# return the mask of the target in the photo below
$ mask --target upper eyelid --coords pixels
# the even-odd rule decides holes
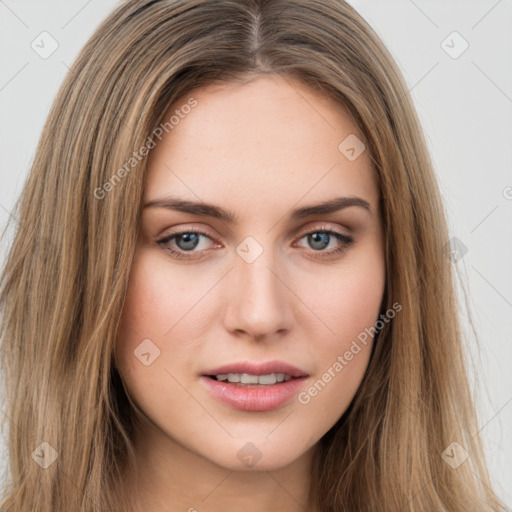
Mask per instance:
[[[199,233],[203,235],[207,236],[212,239],[216,239],[215,235],[210,234],[209,230],[202,227],[199,228],[191,226],[186,226],[183,228],[177,228],[177,230],[167,234],[156,237],[157,239],[167,238],[171,236],[187,233]],[[311,232],[318,231],[333,231],[340,232],[346,236],[351,236],[347,233],[344,233],[342,229],[326,222],[316,221],[321,223],[319,224],[313,225],[310,227],[303,228],[299,230],[302,236]]]

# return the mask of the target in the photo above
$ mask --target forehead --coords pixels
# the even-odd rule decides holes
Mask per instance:
[[[354,160],[350,160],[340,149],[340,144],[348,137],[363,139],[355,123],[341,105],[296,80],[275,76],[265,76],[244,84],[216,84],[197,89],[177,100],[163,117],[163,123],[174,115],[172,128],[150,153],[147,182],[144,194],[145,202],[167,194],[178,195],[194,200],[198,199],[229,203],[236,209],[252,206],[257,208],[258,200],[264,199],[267,206],[273,204],[295,203],[307,195],[306,203],[336,195],[362,195],[371,200],[377,194],[371,161],[365,150]],[[191,98],[197,102],[193,108],[182,108]]]

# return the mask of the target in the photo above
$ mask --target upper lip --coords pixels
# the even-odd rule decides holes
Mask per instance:
[[[214,376],[221,374],[236,373],[244,373],[252,375],[264,375],[274,373],[280,373],[287,374],[293,377],[300,377],[309,375],[306,372],[292,365],[282,361],[271,361],[259,363],[248,361],[240,361],[223,365],[203,372],[203,375]]]

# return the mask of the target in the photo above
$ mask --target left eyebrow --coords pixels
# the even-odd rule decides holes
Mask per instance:
[[[335,212],[350,207],[359,207],[364,209],[371,213],[372,213],[371,207],[369,202],[359,197],[340,197],[315,205],[305,207],[293,210],[290,216],[293,221],[317,214],[325,214]]]
[[[237,216],[231,211],[216,205],[202,202],[198,202],[171,197],[166,197],[152,200],[145,204],[142,208],[152,208],[156,207],[169,209],[200,216],[212,217],[228,223],[232,224],[237,222]],[[292,210],[290,217],[291,220],[297,220],[314,215],[332,213],[350,207],[360,207],[371,213],[372,211],[369,202],[359,197],[339,197],[321,203]]]

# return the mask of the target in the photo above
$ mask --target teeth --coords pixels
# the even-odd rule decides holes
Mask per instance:
[[[257,375],[242,374],[239,379],[240,383],[245,384],[258,384],[259,378]],[[236,377],[237,379],[238,375],[234,374],[232,375]],[[228,381],[230,377],[231,376],[228,376]]]
[[[243,374],[233,373],[227,374],[220,374],[216,376],[216,380],[221,381],[227,381],[232,383],[249,384],[271,385],[285,381],[289,381],[292,377],[289,375],[282,373],[274,373],[263,375],[258,376],[244,373]]]
[[[272,385],[276,383],[277,379],[276,374],[270,374],[268,375],[263,375],[258,377],[258,383],[264,385]]]

